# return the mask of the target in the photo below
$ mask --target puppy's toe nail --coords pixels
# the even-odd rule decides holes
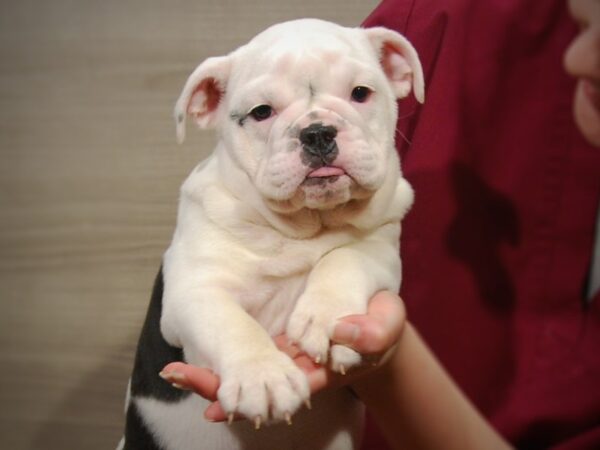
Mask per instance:
[[[255,430],[259,430],[261,426],[261,416],[259,415],[260,416],[256,416],[254,420]]]
[[[285,415],[285,419],[288,425],[292,425],[292,423],[291,416],[289,412],[286,412]]]
[[[234,418],[234,413],[232,413],[230,412],[227,417],[227,422],[230,426],[233,422]]]
[[[345,365],[340,364],[339,367],[339,372],[343,375],[347,374],[346,373],[346,370],[344,366]]]
[[[309,398],[305,400],[304,403],[307,408],[307,409],[311,410],[312,408],[311,402],[310,398]]]
[[[317,355],[314,360],[316,364],[320,364],[321,360],[321,356],[319,355]]]

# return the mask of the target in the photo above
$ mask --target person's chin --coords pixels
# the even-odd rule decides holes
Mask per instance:
[[[575,120],[583,136],[594,146],[600,147],[600,88],[596,85],[587,80],[580,80],[577,85],[575,96],[574,109]]]

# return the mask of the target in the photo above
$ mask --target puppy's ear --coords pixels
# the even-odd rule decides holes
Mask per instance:
[[[176,103],[174,112],[176,124],[177,140],[181,144],[185,138],[185,123],[186,115],[193,117],[199,127],[206,129],[216,126],[217,113],[224,95],[230,71],[231,62],[228,56],[210,58],[206,60],[195,69],[186,82],[179,98]]]
[[[365,31],[370,42],[379,58],[382,67],[392,87],[393,91],[397,98],[403,98],[409,95],[412,88],[415,97],[420,103],[424,103],[424,79],[422,67],[416,51],[409,41],[399,33],[382,27],[368,28]]]

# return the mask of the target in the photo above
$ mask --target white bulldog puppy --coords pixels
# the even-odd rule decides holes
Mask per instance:
[[[345,346],[331,345],[330,338],[334,325],[342,316],[365,313],[369,299],[379,290],[399,291],[401,275],[399,252],[400,221],[413,202],[413,191],[402,175],[394,143],[397,101],[412,92],[421,103],[424,98],[424,81],[420,62],[412,45],[398,33],[382,28],[346,28],[319,20],[309,19],[276,24],[227,56],[211,58],[200,64],[187,80],[175,109],[178,139],[184,141],[186,115],[203,128],[217,128],[218,144],[212,155],[193,170],[182,186],[176,231],[164,258],[140,341],[132,378],[124,448],[201,449],[357,449],[362,419],[362,406],[346,389],[315,395],[312,410],[300,409],[310,396],[306,375],[273,344],[272,336],[284,333],[316,361],[342,373],[361,363],[361,355]],[[222,379],[218,396],[224,411],[251,419],[230,424],[210,424],[201,419],[206,400],[172,388],[156,375],[165,363],[180,360],[213,369]],[[264,421],[270,424],[255,431]]]

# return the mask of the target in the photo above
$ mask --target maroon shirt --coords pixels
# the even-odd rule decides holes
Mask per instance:
[[[365,22],[365,26],[386,26],[407,36],[421,56],[426,78],[426,102],[420,107],[411,98],[400,102],[398,146],[404,173],[416,191],[415,205],[403,224],[402,251],[404,270],[402,292],[409,317],[458,384],[497,429],[518,448],[600,449],[600,296],[585,304],[586,280],[590,269],[596,213],[600,200],[600,150],[587,145],[578,132],[571,115],[574,82],[562,69],[562,55],[576,32],[563,0],[400,0],[383,2]],[[370,425],[363,449],[387,448]]]

